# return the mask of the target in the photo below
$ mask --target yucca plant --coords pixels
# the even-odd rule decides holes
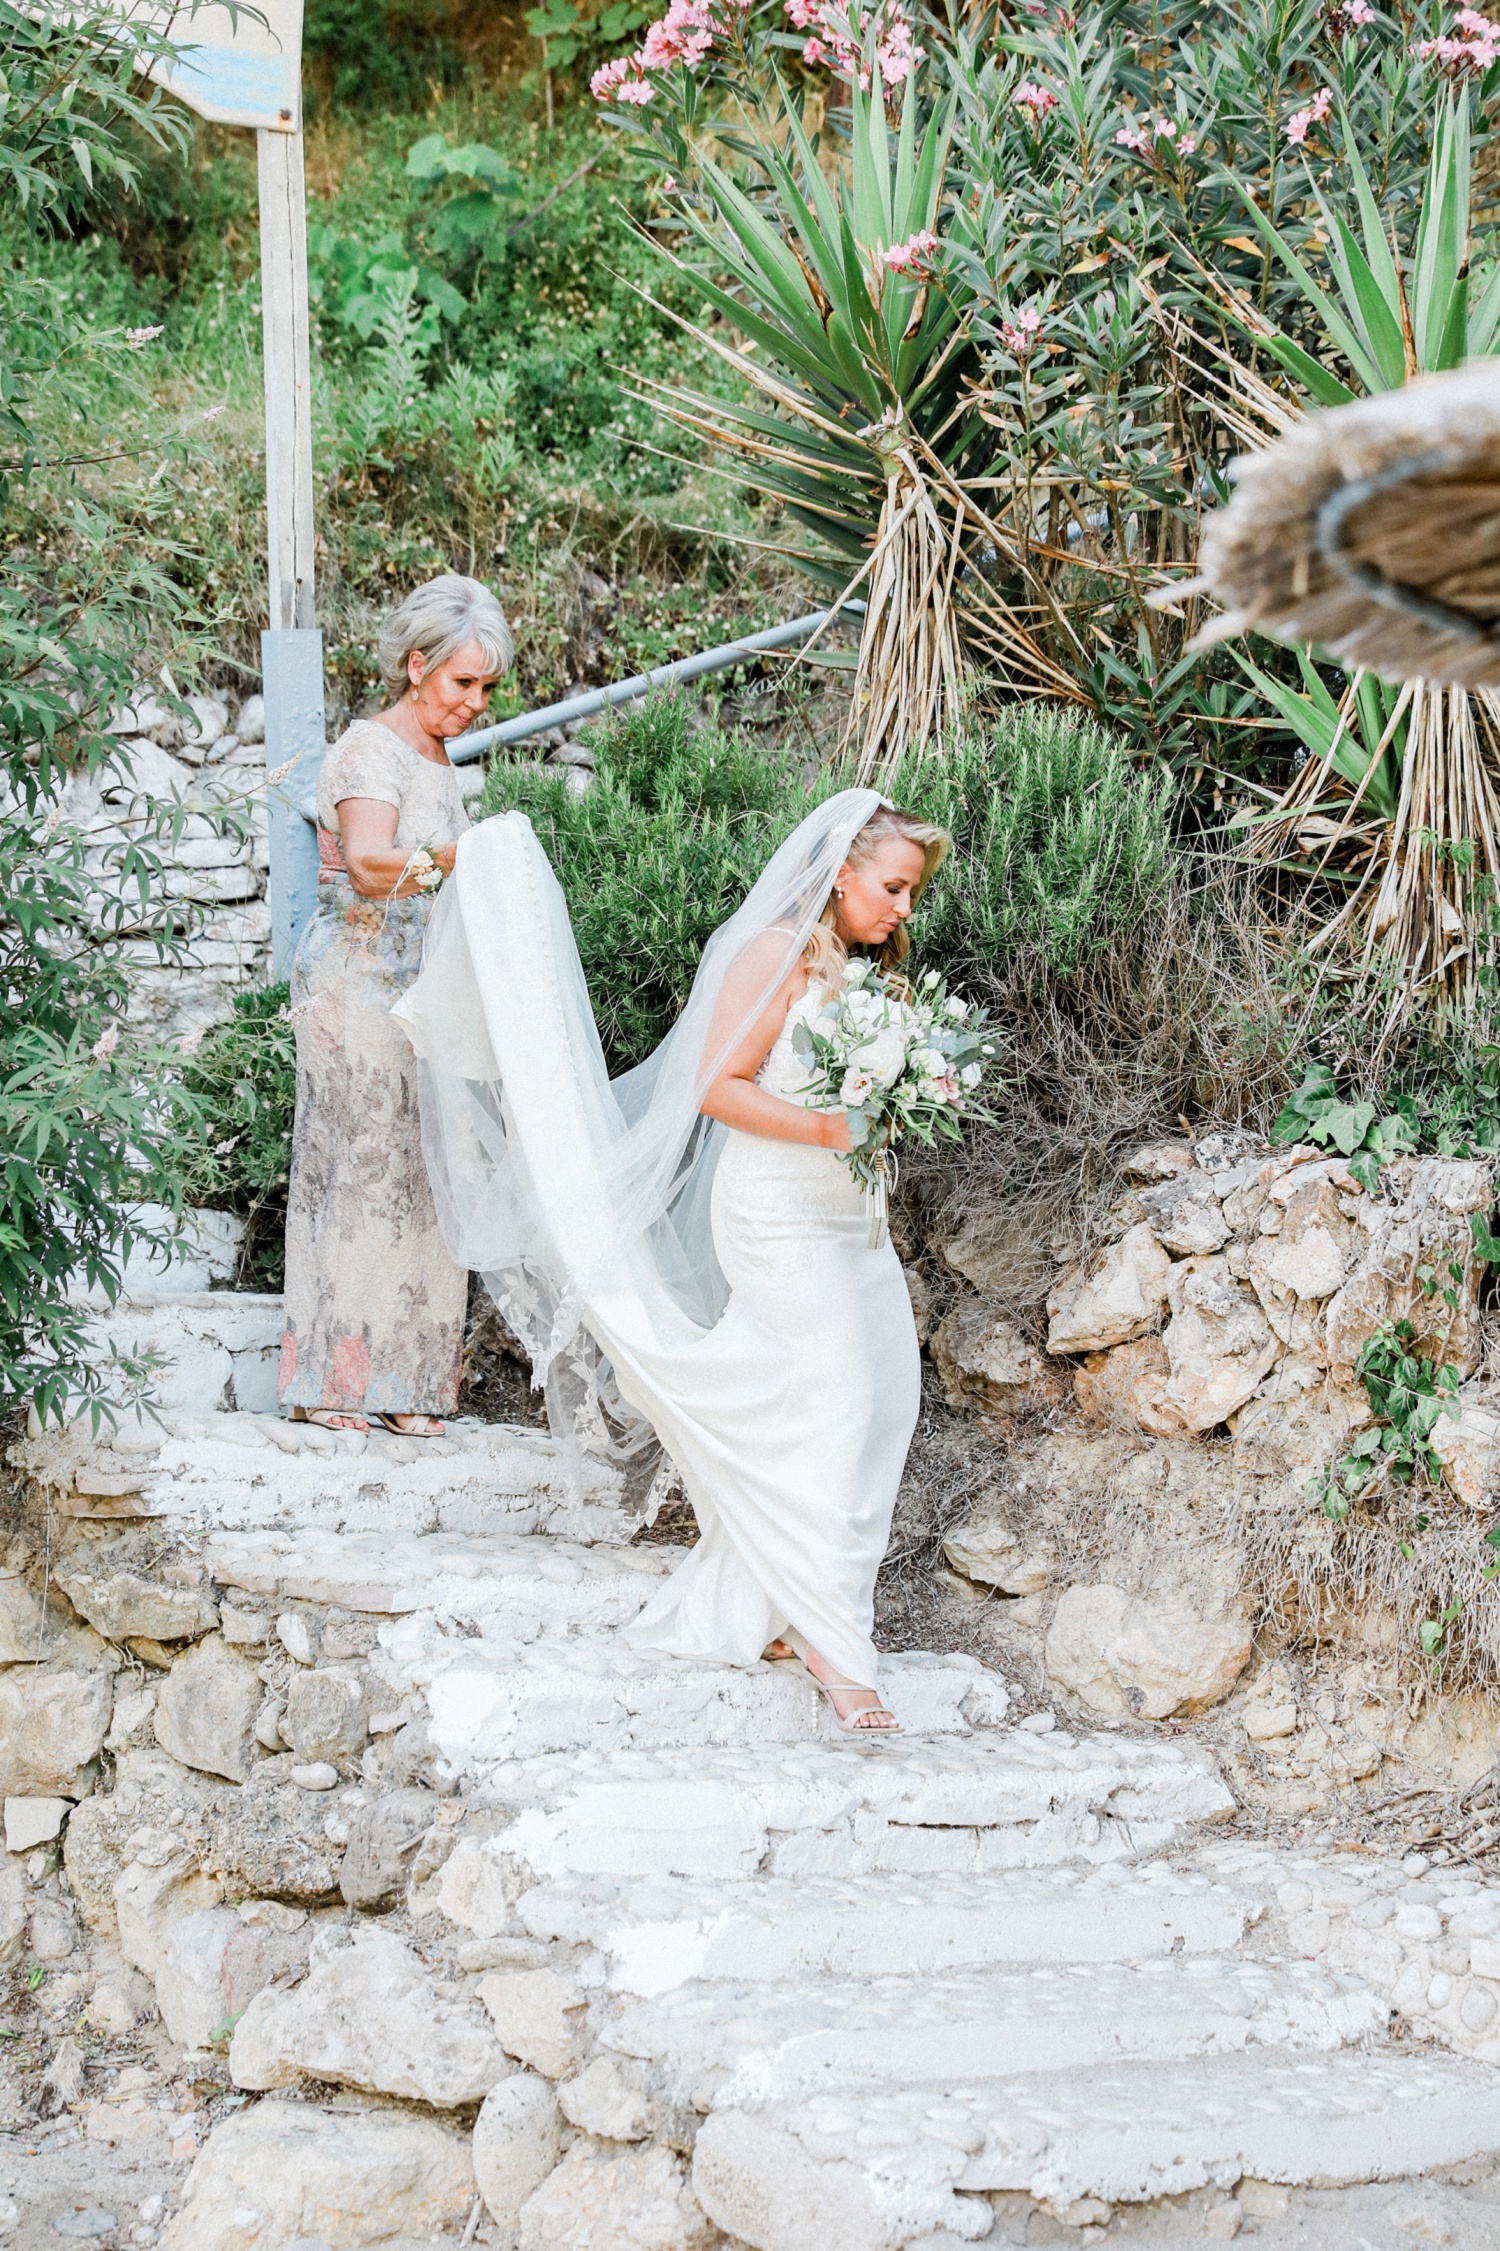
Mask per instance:
[[[908,81],[898,128],[890,129],[882,96],[851,86],[849,157],[828,176],[794,102],[778,79],[784,137],[767,133],[755,150],[769,193],[761,203],[706,154],[697,159],[707,213],[688,202],[683,217],[709,262],[692,277],[714,310],[747,341],[738,349],[712,329],[681,323],[741,379],[751,396],[741,404],[658,383],[647,388],[674,422],[737,456],[743,481],[774,495],[816,544],[797,558],[841,595],[866,601],[848,738],[861,778],[884,777],[904,754],[933,742],[955,720],[963,699],[965,666],[958,587],[967,542],[984,528],[962,489],[962,451],[977,435],[961,394],[971,355],[963,325],[967,293],[941,271],[939,231],[951,110],[924,117]],[[1032,693],[1056,690],[1061,676],[1018,621],[991,602],[977,579],[968,597],[983,602],[988,651],[1016,686]]]
[[[1241,651],[1240,662],[1310,755],[1299,777],[1252,830],[1252,851],[1278,855],[1295,839],[1305,864],[1340,877],[1349,893],[1312,942],[1331,955],[1338,941],[1351,946],[1361,972],[1380,972],[1401,1014],[1421,994],[1441,1002],[1470,986],[1479,968],[1482,936],[1500,880],[1500,804],[1492,772],[1500,746],[1500,700],[1491,691],[1438,688],[1416,679],[1397,691],[1361,673],[1335,698],[1305,656],[1303,694],[1274,682]],[[1314,184],[1333,287],[1324,287],[1249,196],[1251,218],[1340,356],[1349,380],[1237,299],[1230,315],[1319,405],[1337,406],[1492,353],[1500,331],[1500,264],[1476,292],[1471,266],[1469,96],[1445,93],[1434,115],[1430,164],[1410,256],[1389,237],[1365,167],[1347,132],[1342,154],[1358,216],[1357,231]]]

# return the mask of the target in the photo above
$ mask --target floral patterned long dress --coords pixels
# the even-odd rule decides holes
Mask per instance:
[[[282,1406],[373,1413],[449,1413],[457,1401],[468,1275],[453,1262],[441,1238],[421,1148],[415,1057],[388,1011],[419,972],[431,896],[376,902],[357,895],[343,867],[337,806],[346,797],[372,798],[398,808],[397,849],[452,843],[468,825],[454,769],[426,760],[382,722],[358,721],[329,749],[319,785],[320,902],[300,941],[290,981],[297,1050],[297,1092],[286,1245],[285,1320],[278,1391]]]

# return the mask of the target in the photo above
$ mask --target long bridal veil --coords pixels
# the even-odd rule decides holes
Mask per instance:
[[[658,1386],[670,1387],[672,1362],[716,1323],[728,1296],[711,1237],[709,1197],[724,1130],[699,1114],[704,1091],[799,959],[855,837],[882,801],[873,790],[843,790],[816,808],[773,855],[740,908],[713,933],[679,1021],[644,1064],[610,1080],[562,890],[528,821],[517,812],[486,820],[459,840],[455,872],[430,920],[421,975],[394,1010],[418,1054],[423,1141],[443,1234],[455,1259],[478,1272],[546,1387],[549,1418],[577,1474],[580,1451],[622,1457],[650,1441]]]

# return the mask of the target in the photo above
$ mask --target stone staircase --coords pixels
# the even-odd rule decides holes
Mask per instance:
[[[700,2251],[723,2236],[761,2251],[887,2251],[1006,2239],[1022,2207],[1069,2228],[1143,2231],[1195,2195],[1226,2236],[1280,2184],[1325,2188],[1468,2168],[1477,2178],[1500,2146],[1500,1888],[1474,1872],[1316,1849],[1290,1856],[1234,1834],[1232,1794],[1198,1746],[1142,1728],[1074,1733],[1049,1712],[1015,1719],[1005,1682],[963,1654],[894,1655],[884,1685],[905,1732],[888,1742],[840,1737],[796,1665],[736,1670],[633,1653],[619,1637],[676,1553],[634,1544],[610,1478],[570,1504],[550,1440],[534,1431],[462,1424],[441,1448],[291,1429],[241,1401],[243,1356],[268,1349],[276,1301],[165,1293],[114,1318],[166,1346],[161,1417],[101,1443],[83,1431],[27,1438],[16,1456],[52,1526],[48,1568],[113,1649],[151,1648],[145,1688],[118,1677],[105,1778],[70,1817],[67,1864],[94,1929],[153,1981],[169,2031],[191,2051],[225,2025],[230,2081],[278,2097],[222,2118],[186,2181],[169,2251],[263,2251],[297,2238],[352,2245],[460,2225],[473,2197],[465,2108],[489,2087],[471,2160],[488,2205],[480,2236],[532,2251]],[[317,2109],[330,2081],[369,2105],[366,2138],[416,2128],[380,2103],[421,2086],[433,2126],[423,2179],[454,2179],[448,2206],[327,2207],[343,2112]],[[406,2016],[468,2042],[469,2079],[388,2081],[359,2045],[396,2051],[397,1984]],[[247,2178],[303,2179],[312,2186],[249,2226]],[[198,1603],[192,1630],[163,1642],[163,1600]],[[318,1998],[368,1963],[360,2009]]]

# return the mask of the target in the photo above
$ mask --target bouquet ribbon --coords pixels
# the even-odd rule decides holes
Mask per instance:
[[[874,1161],[873,1176],[864,1190],[867,1223],[866,1234],[867,1247],[874,1249],[882,1248],[889,1239],[889,1196],[895,1185],[895,1159],[888,1150],[882,1150]]]

